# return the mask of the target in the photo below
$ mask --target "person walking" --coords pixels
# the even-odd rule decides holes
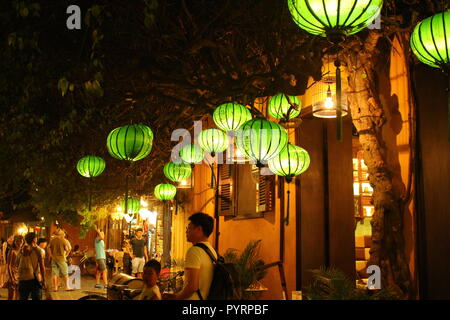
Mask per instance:
[[[201,212],[191,215],[188,219],[190,222],[186,229],[186,235],[187,241],[195,245],[187,250],[184,267],[185,281],[183,289],[178,294],[164,294],[162,299],[173,300],[202,300],[207,298],[212,281],[214,270],[213,262],[205,250],[194,244],[202,244],[206,246],[217,259],[217,254],[214,249],[208,241],[208,239],[213,230],[214,224],[214,219],[210,216]]]
[[[6,241],[2,242],[2,244],[0,254],[0,260],[3,264],[3,268],[0,268],[0,288],[7,288],[8,272],[7,267],[8,263],[7,259],[9,251],[10,250],[13,243],[14,236],[12,235],[8,237]]]
[[[104,232],[100,230],[97,226],[95,226],[97,234],[97,236],[95,239],[95,247],[97,267],[96,274],[96,283],[95,288],[103,289],[107,288],[108,281],[107,276],[106,260],[106,256],[104,244]],[[100,285],[100,276],[103,280],[104,286]]]
[[[148,255],[146,241],[143,237],[143,232],[141,228],[136,230],[135,238],[130,241],[132,249],[132,273],[135,277],[142,278],[143,269],[145,264],[148,259]]]
[[[17,257],[22,246],[23,242],[23,236],[19,235],[14,236],[12,245],[8,253],[7,261],[8,263],[7,267],[8,275],[7,285],[8,289],[8,300],[18,300],[19,295],[18,288],[18,264]]]
[[[49,250],[48,252],[51,260],[53,289],[56,293],[59,288],[59,277],[63,277],[64,286],[66,291],[69,291],[68,284],[68,267],[66,261],[67,255],[70,251],[68,247],[64,238],[64,234],[62,230],[59,230],[54,237],[50,242],[48,246]]]
[[[42,300],[42,289],[46,287],[45,276],[45,269],[41,252],[37,246],[37,237],[35,233],[28,233],[25,237],[25,244],[20,251],[18,258],[18,288],[20,300],[28,300],[29,296],[31,295],[32,300]]]

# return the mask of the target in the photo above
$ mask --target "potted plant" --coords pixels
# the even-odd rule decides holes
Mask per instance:
[[[264,265],[264,261],[259,256],[259,252],[261,240],[254,240],[249,242],[243,251],[239,254],[237,249],[228,249],[224,255],[225,262],[234,264],[236,269],[238,280],[236,286],[236,295],[235,299],[240,300],[253,300],[258,298],[262,291],[248,289],[253,285],[264,278],[267,273],[267,271],[262,268]]]

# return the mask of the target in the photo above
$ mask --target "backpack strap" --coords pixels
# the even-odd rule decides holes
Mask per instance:
[[[217,259],[216,259],[211,251],[208,246],[207,246],[203,243],[197,243],[193,246],[199,247],[205,251],[208,254],[214,265],[217,261]],[[199,288],[196,292],[198,295],[200,299],[200,300],[204,300],[200,291],[200,289]]]

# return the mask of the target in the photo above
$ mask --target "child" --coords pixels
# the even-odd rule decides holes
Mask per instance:
[[[157,280],[159,276],[161,268],[161,264],[156,260],[152,259],[147,262],[144,266],[143,271],[143,280],[144,284],[141,295],[139,295],[138,300],[161,300],[161,296],[159,288],[157,285]]]
[[[68,285],[67,285],[69,290],[81,289],[81,273],[80,269],[78,265],[72,264],[72,258],[69,256],[67,260],[68,265]]]

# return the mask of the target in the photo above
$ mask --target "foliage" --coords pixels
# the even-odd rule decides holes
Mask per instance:
[[[304,295],[309,300],[395,300],[400,299],[400,296],[392,289],[388,287],[377,290],[375,292],[365,289],[355,288],[355,284],[347,277],[345,273],[338,269],[333,267],[327,268],[321,267],[318,269],[310,270],[313,274],[310,284],[305,290]]]
[[[264,261],[259,258],[259,252],[261,240],[254,240],[249,242],[243,251],[239,255],[237,249],[228,249],[224,255],[225,262],[235,264],[239,278],[239,287],[237,291],[237,300],[244,300],[257,299],[258,293],[246,291],[249,286],[257,281],[262,280],[268,272],[262,269],[264,265]]]

